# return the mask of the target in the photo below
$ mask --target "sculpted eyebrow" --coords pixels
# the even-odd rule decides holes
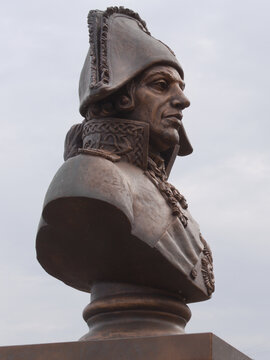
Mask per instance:
[[[178,79],[176,80],[176,78],[171,75],[171,74],[163,72],[164,71],[157,71],[157,72],[150,74],[145,80],[145,81],[149,81],[156,76],[163,76],[170,79],[171,81],[178,81]],[[179,82],[179,83],[183,89],[185,86],[185,84],[183,80],[181,78]]]
[[[162,71],[159,71],[155,72],[149,75],[146,79],[147,80],[148,80],[156,76],[163,76],[167,78],[170,78],[171,80],[175,80],[174,77],[173,77],[169,74]]]

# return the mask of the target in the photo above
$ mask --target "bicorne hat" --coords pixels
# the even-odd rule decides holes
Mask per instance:
[[[94,10],[90,11],[88,17],[89,37],[90,47],[81,73],[79,85],[80,109],[81,116],[85,116],[90,105],[107,97],[115,92],[143,71],[148,68],[154,65],[163,64],[169,65],[175,68],[183,79],[184,75],[182,68],[171,49],[165,44],[151,36],[144,22],[137,13],[123,7],[109,7],[106,11]],[[180,139],[180,144],[179,155],[189,155],[193,150],[182,125],[179,131]]]

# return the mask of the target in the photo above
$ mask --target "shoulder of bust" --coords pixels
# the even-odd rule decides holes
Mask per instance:
[[[124,212],[131,222],[133,218],[132,201],[132,196],[129,186],[129,182],[123,171],[120,170],[116,164],[111,161],[98,156],[80,154],[67,160],[60,168],[57,172],[52,181],[47,192],[44,203],[44,208],[51,202],[61,198],[73,197],[74,198],[89,198],[103,201],[117,207]]]

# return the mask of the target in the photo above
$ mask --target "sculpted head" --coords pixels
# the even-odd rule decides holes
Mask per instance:
[[[162,65],[158,65],[152,67],[144,72],[138,80],[134,95],[135,99],[135,108],[126,115],[130,119],[137,119],[144,122],[149,123],[150,129],[150,143],[154,150],[161,152],[165,151],[179,143],[179,131],[181,124],[182,116],[182,110],[191,104],[183,92],[185,84],[177,70],[170,66]]]
[[[90,47],[81,73],[79,85],[80,113],[85,119],[82,124],[74,126],[67,135],[65,147],[65,160],[78,154],[78,149],[82,147],[82,141],[81,137],[84,124],[90,120],[104,118],[120,118],[128,120],[140,121],[149,124],[149,141],[151,153],[161,153],[167,164],[174,155],[186,156],[192,152],[192,147],[187,137],[182,122],[182,110],[190,104],[183,92],[184,88],[184,74],[182,68],[171,49],[166,45],[151,36],[144,21],[137,14],[130,10],[122,7],[108,8],[105,12],[95,11],[90,11],[88,18]]]
[[[104,100],[90,106],[86,119],[105,117],[116,117],[145,122],[149,124],[150,132],[150,144],[155,151],[162,152],[179,144],[179,131],[181,124],[182,116],[182,110],[189,106],[190,102],[184,94],[185,83],[176,69],[168,65],[155,65],[144,71],[115,94]]]

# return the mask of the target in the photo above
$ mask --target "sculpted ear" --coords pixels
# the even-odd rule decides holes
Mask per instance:
[[[133,100],[130,96],[125,94],[125,95],[122,94],[117,97],[115,104],[117,110],[120,111],[130,111],[133,107]]]

